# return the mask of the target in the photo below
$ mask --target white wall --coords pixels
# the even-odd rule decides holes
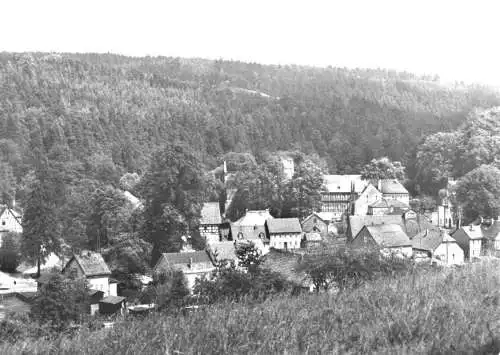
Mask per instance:
[[[448,265],[462,264],[464,261],[464,252],[460,246],[456,243],[442,243],[434,252],[434,257],[438,257],[442,261]]]
[[[413,253],[413,250],[411,246],[407,246],[408,247],[383,248],[381,251],[384,255],[394,254],[394,255],[406,257],[411,257]]]
[[[469,241],[469,259],[472,260],[472,258],[477,257],[478,257],[481,255],[481,251],[482,241],[479,239],[473,239]]]
[[[99,290],[99,291],[103,291],[105,297],[110,295],[109,277],[99,277],[97,278],[87,278],[87,281],[90,289]],[[116,289],[115,292],[116,294]]]
[[[270,247],[277,249],[285,249],[285,243],[287,243],[287,249],[296,249],[300,248],[301,241],[302,237],[302,233],[300,234],[283,234],[271,235],[270,238]]]

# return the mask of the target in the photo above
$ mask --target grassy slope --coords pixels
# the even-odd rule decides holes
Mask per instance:
[[[54,342],[26,342],[0,348],[0,353],[48,353],[57,349],[60,353],[111,354],[140,354],[243,353],[353,353],[459,353],[498,353],[500,349],[500,263],[470,265],[461,270],[440,272],[426,271],[416,275],[381,280],[354,291],[336,296],[326,295],[306,295],[296,298],[280,298],[255,306],[229,304],[194,314],[185,318],[154,316],[143,321],[125,322],[112,331],[89,334],[83,331],[73,340],[62,338]]]

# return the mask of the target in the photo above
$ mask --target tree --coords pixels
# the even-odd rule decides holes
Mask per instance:
[[[105,254],[105,258],[113,273],[117,274],[126,275],[137,273],[143,274],[147,272],[149,268],[149,262],[151,258],[152,245],[134,234],[123,233],[114,238],[112,244]]]
[[[31,262],[36,263],[38,267],[37,276],[40,276],[40,266],[52,252],[57,253],[60,249],[60,225],[56,213],[57,210],[54,203],[54,198],[50,192],[45,177],[37,180],[32,188],[22,222],[23,230],[21,241],[21,250],[24,258]]]
[[[320,167],[312,161],[308,159],[304,159],[295,169],[295,173],[291,180],[287,182],[283,195],[283,204],[281,217],[296,217],[301,218],[310,214],[318,207],[321,199],[321,193],[323,185],[323,173]]]
[[[87,223],[86,229],[89,240],[91,246],[97,249],[107,246],[113,239],[121,233],[126,233],[131,231],[129,220],[132,214],[132,207],[129,202],[125,197],[122,192],[108,185],[95,191],[90,202],[90,214]]]
[[[77,322],[81,321],[83,315],[88,313],[90,309],[90,305],[87,285],[85,279],[74,279],[68,278],[59,273],[52,273],[40,287],[37,296],[31,306],[31,314],[41,323],[49,323],[54,330],[60,332],[73,322]]]
[[[452,177],[457,156],[457,149],[459,140],[459,136],[456,132],[450,133],[440,133],[429,136],[418,148],[416,159],[416,173],[414,179],[419,185],[424,192],[435,194],[435,192],[446,185],[448,178]]]
[[[127,191],[133,191],[140,180],[140,176],[136,173],[126,173],[120,178],[119,183],[121,189]]]
[[[160,310],[174,310],[179,308],[186,304],[190,292],[187,286],[187,281],[183,272],[179,270],[169,270],[164,273],[156,275],[152,285],[149,286],[141,296],[141,301],[150,303],[155,302]]]
[[[394,179],[403,180],[405,177],[405,168],[401,163],[396,161],[392,162],[388,157],[383,157],[378,159],[372,159],[369,164],[364,166],[361,171],[362,178],[368,180]]]
[[[500,170],[494,166],[488,165],[482,165],[468,173],[459,180],[453,190],[455,194],[456,201],[462,208],[466,220],[470,222],[479,217],[497,217],[500,211]]]
[[[14,232],[7,232],[1,237],[2,243],[0,249],[0,270],[10,272],[15,272],[16,269],[20,262],[20,251],[19,247],[20,235]]]
[[[13,170],[9,163],[0,161],[0,203],[3,204],[10,205],[14,197],[16,189],[16,180],[13,174]]]
[[[153,155],[150,167],[141,181],[140,186],[141,195],[145,198],[145,204],[143,230],[144,237],[152,242],[153,246],[152,265],[156,262],[162,251],[179,251],[181,246],[181,236],[199,225],[204,192],[204,176],[201,169],[201,163],[197,156],[185,144],[175,143],[169,143],[162,149],[158,151]]]
[[[238,265],[245,268],[250,271],[251,271],[258,267],[261,263],[262,252],[256,247],[254,243],[250,242],[245,242],[243,243],[239,243],[235,246],[236,250],[236,255],[239,261]]]

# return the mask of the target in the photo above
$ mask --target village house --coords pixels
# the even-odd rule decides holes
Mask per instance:
[[[166,273],[170,270],[175,270],[182,271],[186,278],[187,282],[187,287],[191,290],[193,289],[196,279],[201,278],[209,277],[215,268],[208,251],[192,251],[194,252],[172,253],[162,253],[153,270],[154,275]]]
[[[406,211],[410,210],[410,206],[409,206],[402,202],[398,200],[394,199],[389,199],[381,198],[368,206],[367,215],[388,215],[392,214],[401,216]]]
[[[268,242],[271,248],[288,250],[289,249],[299,249],[301,246],[302,236],[303,232],[298,218],[277,218],[267,220],[265,225]]]
[[[351,202],[355,201],[369,183],[368,181],[362,180],[361,175],[323,175],[323,182],[325,190],[321,192],[321,212],[333,212],[335,220],[340,220],[343,214],[347,212],[351,206]]]
[[[498,216],[497,219],[492,221],[491,225],[484,225],[486,224],[481,225],[482,232],[486,243],[487,243],[486,248],[491,251],[496,252],[500,252],[500,219]]]
[[[466,260],[472,261],[472,260],[485,254],[483,250],[486,241],[483,235],[482,231],[481,226],[477,225],[472,225],[468,226],[464,226],[456,230],[452,235],[452,236],[458,243],[464,251],[465,256]]]
[[[430,260],[428,261],[436,260],[445,265],[451,265],[462,264],[466,258],[463,250],[454,238],[451,237],[445,230],[437,228],[431,228],[423,231],[418,234],[412,239],[413,255],[416,260]]]
[[[201,236],[208,242],[216,242],[220,241],[220,237],[219,228],[222,222],[219,203],[217,202],[207,202],[209,203],[204,203],[201,212],[201,216],[199,230]]]
[[[395,254],[407,257],[412,257],[412,243],[399,224],[382,224],[380,225],[364,226],[352,241],[351,246],[355,248],[370,248],[377,247],[381,249],[381,252],[391,254]]]
[[[273,218],[269,212],[269,208],[265,210],[252,210],[246,211],[245,215],[235,222],[231,223],[230,228],[229,239],[234,241],[235,240],[254,240],[258,239],[262,240],[266,239],[266,235],[265,224],[266,221]]]
[[[104,315],[111,315],[119,313],[120,315],[124,315],[126,312],[126,297],[118,296],[114,296],[108,296],[99,301],[99,314]]]
[[[308,233],[319,233],[322,237],[326,237],[330,233],[337,233],[337,229],[334,224],[334,214],[330,212],[314,212],[305,218],[301,223],[302,228],[303,232]]]
[[[369,213],[369,206],[383,198],[382,197],[382,193],[370,183],[368,183],[363,190],[359,196],[355,199],[353,203],[353,207],[350,214],[357,215],[365,215]]]
[[[378,189],[382,194],[383,199],[391,200],[389,199],[397,200],[405,204],[405,205],[409,205],[409,192],[398,180],[394,179],[385,179],[381,180],[378,180]]]
[[[62,273],[67,276],[78,278],[85,278],[90,288],[91,289],[103,292],[105,297],[110,296],[117,296],[117,282],[111,278],[111,272],[100,253],[88,251],[83,251],[82,253],[73,255],[62,270]]]
[[[427,218],[418,214],[411,210],[409,210],[401,215],[377,215],[355,216],[349,216],[348,221],[347,231],[346,233],[348,241],[352,240],[364,226],[369,226],[383,224],[399,224],[403,230],[410,239],[427,228],[432,228],[434,227]]]
[[[5,205],[0,205],[0,247],[2,244],[2,236],[9,232],[22,233],[23,229],[22,230],[22,225],[21,214],[13,209]]]

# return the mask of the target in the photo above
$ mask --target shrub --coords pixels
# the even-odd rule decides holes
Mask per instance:
[[[156,303],[159,310],[164,310],[175,311],[186,304],[190,292],[187,286],[187,281],[182,271],[176,270],[170,270],[168,272],[156,275],[152,285],[148,286],[141,294],[140,299],[141,303]]]
[[[47,279],[47,281],[40,286],[37,296],[31,307],[31,313],[36,320],[41,324],[48,323],[55,331],[64,331],[72,322],[80,322],[89,311],[90,305],[86,282],[80,279],[76,280],[68,278],[58,273],[52,273]]]

